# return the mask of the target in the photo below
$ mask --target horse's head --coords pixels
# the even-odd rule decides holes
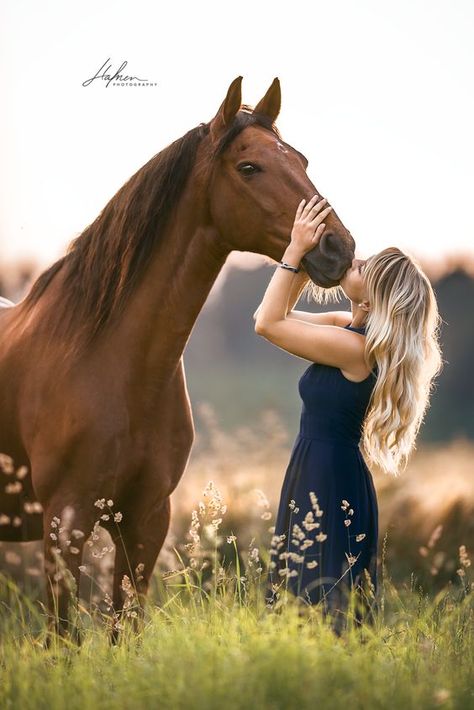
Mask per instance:
[[[303,198],[308,200],[318,192],[306,173],[308,162],[303,154],[282,140],[274,122],[280,110],[281,96],[279,80],[275,78],[267,92],[254,109],[241,104],[241,77],[237,77],[230,86],[225,99],[209,125],[209,138],[213,159],[209,187],[209,201],[212,220],[229,250],[249,251],[264,254],[279,262],[289,242],[297,207]],[[333,209],[325,219],[326,228],[318,245],[303,258],[303,265],[313,282],[324,288],[336,286],[352,262],[356,243]]]

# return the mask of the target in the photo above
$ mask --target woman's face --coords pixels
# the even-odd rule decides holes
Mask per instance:
[[[367,299],[367,293],[364,280],[364,270],[367,260],[363,259],[354,258],[351,265],[344,275],[340,282],[340,284],[347,298],[353,302],[360,303]]]

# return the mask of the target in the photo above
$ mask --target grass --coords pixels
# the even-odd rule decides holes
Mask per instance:
[[[0,708],[50,708],[220,708],[233,709],[342,708],[474,708],[474,586],[471,563],[473,494],[471,472],[474,447],[463,441],[444,448],[429,447],[417,453],[400,481],[374,476],[379,499],[381,536],[378,611],[374,624],[356,625],[350,607],[343,632],[337,636],[319,607],[301,607],[283,590],[277,610],[266,607],[263,592],[270,558],[269,551],[273,517],[290,443],[274,415],[267,413],[259,428],[243,427],[229,435],[220,430],[208,409],[207,445],[199,447],[174,495],[171,530],[155,570],[143,620],[135,618],[136,602],[133,587],[118,646],[109,644],[110,627],[117,622],[108,600],[110,555],[94,558],[87,546],[81,590],[84,601],[77,619],[84,635],[81,647],[55,637],[48,648],[47,620],[38,575],[23,583],[21,572],[39,570],[38,549],[1,546],[0,554],[14,576],[0,578]],[[94,545],[100,551],[107,542],[100,533]]]
[[[473,595],[455,587],[438,594],[434,599],[416,589],[397,591],[388,578],[383,579],[382,605],[376,625],[360,628],[350,625],[340,637],[334,634],[316,606],[301,614],[290,596],[277,613],[259,602],[257,579],[251,582],[240,601],[236,581],[228,576],[206,590],[188,575],[186,581],[167,585],[163,602],[148,604],[143,629],[137,634],[126,624],[118,647],[110,646],[102,617],[83,611],[83,621],[87,627],[81,648],[63,641],[45,649],[45,618],[23,599],[13,584],[10,588],[8,607],[3,605],[0,684],[0,704],[2,708],[125,708],[148,707],[173,708],[314,708],[320,702],[327,708],[429,708],[442,707],[467,709],[474,706]]]

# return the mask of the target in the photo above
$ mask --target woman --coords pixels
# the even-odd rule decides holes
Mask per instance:
[[[316,195],[306,205],[303,199],[297,209],[290,242],[254,316],[256,332],[281,348],[312,363],[299,379],[299,392],[303,402],[299,429],[284,479],[272,543],[268,602],[271,607],[286,587],[307,605],[322,602],[323,611],[335,617],[334,629],[339,633],[351,588],[356,590],[355,620],[360,621],[369,609],[375,610],[377,594],[378,505],[372,477],[358,444],[362,444],[368,462],[395,476],[405,467],[429,402],[432,380],[443,367],[438,337],[440,318],[431,284],[416,262],[397,248],[390,246],[366,260],[355,259],[339,284],[351,304],[351,312],[308,313],[292,310],[305,283],[311,284],[300,263],[305,253],[315,248],[325,229],[324,219],[332,208]]]

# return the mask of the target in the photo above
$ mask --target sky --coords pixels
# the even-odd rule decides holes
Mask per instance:
[[[474,185],[474,4],[469,0],[398,0],[394,2],[354,0],[216,3],[208,0],[166,3],[131,1],[65,3],[58,0],[3,0],[0,13],[3,108],[2,115],[0,179],[0,267],[31,258],[45,269],[96,216],[125,181],[151,157],[194,126],[213,117],[235,77],[242,75],[243,102],[255,106],[277,75],[282,87],[282,108],[276,123],[284,139],[309,158],[308,175],[356,239],[356,255],[362,258],[393,244],[417,257],[440,263],[453,253],[474,257],[474,211],[471,204]],[[109,58],[113,70],[127,60],[126,71],[155,84],[147,87],[115,87],[98,80],[83,86]],[[253,267],[261,258],[235,252],[227,262]]]

